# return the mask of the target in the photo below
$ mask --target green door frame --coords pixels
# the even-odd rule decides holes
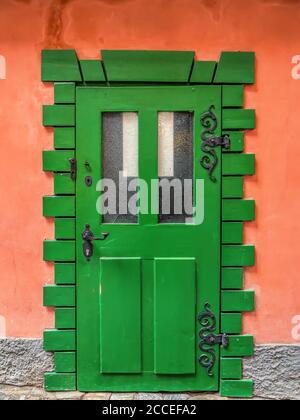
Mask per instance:
[[[76,193],[76,213],[77,239],[81,236],[87,222],[95,234],[106,230],[111,235],[103,242],[94,242],[94,256],[88,263],[82,252],[82,243],[78,240],[76,257],[77,275],[77,382],[79,391],[169,391],[217,391],[219,386],[219,348],[215,347],[215,362],[212,368],[214,374],[210,376],[197,360],[200,355],[198,333],[201,327],[196,321],[197,315],[205,310],[205,305],[208,301],[217,319],[215,333],[219,332],[220,280],[220,233],[221,165],[216,166],[214,174],[219,182],[212,182],[207,172],[199,163],[201,159],[201,116],[214,104],[214,114],[219,122],[221,117],[221,86],[192,86],[77,87],[76,95],[76,124],[77,128],[76,151],[78,178]],[[204,180],[205,217],[203,223],[158,224],[157,214],[140,214],[138,224],[102,224],[95,207],[99,194],[95,188],[88,188],[83,181],[86,176],[92,176],[95,181],[104,177],[100,161],[102,141],[101,113],[119,111],[128,112],[134,110],[138,113],[139,129],[139,177],[150,185],[151,181],[158,178],[158,111],[179,112],[185,109],[193,113],[194,125],[194,145],[194,178]],[[220,123],[214,130],[214,136],[221,136]],[[163,269],[163,282],[156,274]],[[221,160],[221,148],[216,148],[216,154]],[[134,271],[135,275],[125,276],[128,271]],[[169,277],[170,287],[164,289]],[[160,301],[166,292],[164,304]],[[122,265],[122,280],[119,273]],[[156,320],[151,319],[154,311]],[[84,166],[87,160],[90,167]],[[169,309],[173,301],[173,310]],[[193,343],[189,337],[194,336]],[[97,291],[101,288],[101,296]],[[180,314],[175,312],[181,308]],[[182,322],[179,328],[179,318]]]
[[[55,105],[45,105],[43,111],[43,125],[54,127],[54,151],[43,151],[43,171],[54,172],[54,196],[43,198],[43,216],[55,218],[55,240],[44,241],[44,260],[55,262],[55,285],[47,285],[44,289],[44,306],[55,307],[55,329],[44,331],[44,350],[54,352],[55,370],[45,374],[45,387],[47,391],[77,390],[76,283],[76,235],[75,231],[76,213],[76,179],[70,174],[71,164],[76,156],[76,86],[108,86],[166,85],[170,86],[221,85],[222,93],[222,133],[230,135],[231,145],[229,150],[223,150],[221,162],[222,186],[221,212],[222,216],[221,275],[221,332],[230,336],[228,349],[221,349],[220,370],[220,391],[222,396],[241,397],[251,397],[253,390],[253,382],[242,378],[242,357],[252,356],[254,351],[253,336],[242,335],[242,312],[254,310],[254,292],[243,290],[243,267],[254,265],[254,246],[243,245],[243,222],[255,219],[255,203],[251,200],[243,200],[243,176],[255,174],[255,155],[244,154],[244,130],[255,129],[255,111],[244,109],[244,84],[254,84],[254,53],[242,52],[223,52],[219,62],[194,61],[194,52],[134,51],[102,51],[102,60],[78,60],[74,50],[43,50],[42,55],[42,81],[54,83]]]

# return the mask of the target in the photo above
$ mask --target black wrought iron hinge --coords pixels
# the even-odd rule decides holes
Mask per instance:
[[[213,182],[217,182],[215,176],[213,176],[213,172],[218,162],[218,157],[214,149],[219,146],[222,148],[229,149],[230,147],[230,137],[227,135],[216,137],[214,134],[218,126],[218,122],[216,116],[214,112],[215,107],[211,105],[208,111],[201,115],[201,124],[204,129],[201,136],[202,142],[201,149],[204,154],[202,157],[200,162],[202,167],[207,170],[210,178]]]
[[[71,158],[69,159],[70,165],[70,174],[71,180],[75,181],[77,176],[77,160],[75,158]]]
[[[215,332],[217,326],[216,317],[214,313],[211,310],[210,304],[206,302],[205,307],[205,311],[198,315],[198,320],[201,326],[199,333],[200,342],[199,343],[199,348],[203,353],[198,359],[200,364],[206,369],[209,376],[213,376],[213,369],[215,364],[216,358],[215,351],[212,347],[216,345],[220,345],[226,349],[229,345],[229,337],[225,334],[221,334],[217,335],[213,333]]]

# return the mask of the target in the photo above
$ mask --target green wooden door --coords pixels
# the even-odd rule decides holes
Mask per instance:
[[[205,303],[209,302],[219,324],[220,282],[220,256],[221,164],[215,168],[216,183],[212,182],[201,165],[201,115],[214,105],[217,119],[221,121],[221,88],[217,86],[162,87],[77,87],[77,144],[76,148],[78,169],[76,214],[77,218],[77,263],[78,389],[82,391],[169,391],[218,390],[219,354],[216,347],[217,360],[211,377],[197,361],[201,353],[198,347],[200,326],[196,316],[204,310]],[[203,223],[200,219],[187,220],[172,214],[170,218],[163,216],[159,205],[159,213],[141,210],[138,215],[120,215],[120,208],[116,217],[99,215],[99,180],[122,169],[132,181],[138,177],[150,185],[151,181],[172,176],[172,168],[176,159],[182,177],[192,173],[194,204],[204,211]],[[93,241],[94,254],[88,262],[83,254],[81,235],[87,223],[96,237],[107,231],[109,235],[105,241]],[[155,188],[149,188],[147,196],[153,203],[160,195]],[[197,180],[204,180],[204,190],[197,196]],[[86,175],[92,177],[92,186],[87,186],[85,182]],[[126,132],[126,118],[132,121]],[[221,135],[219,124],[216,135]],[[163,127],[164,118],[169,123]],[[174,156],[169,156],[173,146]],[[220,150],[216,151],[221,160]]]

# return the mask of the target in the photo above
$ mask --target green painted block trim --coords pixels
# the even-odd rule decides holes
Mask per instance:
[[[222,158],[222,175],[255,175],[255,154],[224,154]]]
[[[43,217],[75,217],[75,197],[71,196],[44,196],[43,199]]]
[[[221,316],[221,332],[227,334],[241,334],[242,332],[242,314],[240,313],[222,313]]]
[[[76,227],[76,219],[74,218],[55,218],[55,239],[59,240],[60,239],[75,239],[76,235],[75,233]]]
[[[108,82],[146,82],[187,83],[189,79],[190,74],[194,58],[194,52],[190,51],[133,51],[103,50],[102,55],[103,63],[107,77]]]
[[[82,78],[81,77],[79,66],[75,50],[42,50],[42,81],[47,82],[81,82]]]
[[[224,85],[222,88],[222,106],[225,107],[243,107],[244,105],[244,86],[242,85]]]
[[[222,243],[225,244],[242,244],[243,242],[243,223],[237,222],[223,222],[222,225]]]
[[[222,221],[253,221],[255,218],[255,200],[227,199],[222,199]]]
[[[220,375],[221,379],[242,379],[243,374],[243,370],[242,359],[240,358],[221,358],[220,365]]]
[[[214,79],[214,83],[222,83],[229,84],[227,83],[238,84],[253,84],[255,80],[255,52],[223,52],[221,55],[219,64],[217,68],[216,74]]]
[[[201,83],[212,83],[214,77],[215,71],[217,64],[217,62],[213,61],[195,61],[194,64],[190,80],[190,83],[194,84]]]
[[[76,255],[76,250],[75,241],[61,241],[45,240],[44,243],[44,256],[43,254],[44,261],[65,262],[71,262],[75,261]]]
[[[75,83],[55,83],[54,86],[54,100],[55,104],[71,104],[76,102],[76,87]]]
[[[76,371],[76,353],[74,352],[55,352],[54,354],[54,358],[55,372],[58,373],[75,373]]]
[[[170,63],[156,63],[157,56],[165,52],[117,51],[112,60],[118,60],[125,53],[129,53],[129,58],[126,64],[115,68],[116,74],[116,80],[110,79],[117,82],[187,82],[190,74],[193,59],[190,60],[189,71],[181,72],[181,76],[174,76],[174,66],[170,74]],[[223,244],[222,251],[222,289],[242,288],[243,282],[242,269],[230,265],[242,266],[254,264],[254,247],[229,245],[242,242],[242,223],[227,222],[222,224]],[[231,146],[229,150],[223,150],[223,174],[227,175],[222,180],[223,198],[243,198],[243,181],[241,177],[228,175],[246,175],[254,173],[254,155],[251,170],[248,155],[231,155],[244,151],[244,133],[235,131],[222,131],[231,135]],[[242,107],[244,103],[243,86],[235,85],[225,86],[223,88],[223,130],[251,129],[255,127],[255,115],[254,110],[240,110],[231,108]],[[44,111],[44,125],[58,127],[54,129],[54,145],[56,149],[75,149],[75,111],[71,121],[69,109],[62,110],[61,106],[45,106]],[[75,241],[45,241],[43,249],[51,262],[55,256],[56,261],[75,261]],[[85,82],[94,82],[105,83],[105,76],[101,62],[97,60],[84,60],[80,63]],[[215,71],[216,62],[195,62],[190,80],[191,83],[210,83]],[[66,374],[72,373],[74,377],[74,389],[76,389],[76,379],[74,373],[75,353],[59,349],[55,356],[56,370]],[[221,379],[237,379],[233,381],[222,381],[222,383],[228,382],[246,382],[237,380],[241,378],[241,359],[223,359],[221,361]],[[75,284],[75,263],[55,263],[55,284]],[[240,334],[242,329],[242,318],[240,313],[221,313],[221,329],[228,334]],[[56,315],[55,328],[75,328],[75,317],[76,309],[72,307],[62,307],[55,310]],[[75,102],[75,84],[60,83],[55,86],[55,104],[67,104]],[[70,180],[69,174],[54,174],[55,194],[75,194],[75,182]],[[75,219],[65,219],[69,216],[65,214],[56,219],[56,238],[70,239],[74,228]],[[240,353],[240,357],[251,351],[246,349],[249,336],[230,337],[230,352]],[[45,378],[49,376],[53,383],[48,390],[64,390],[69,389],[67,384],[60,385],[64,380],[69,381],[67,374],[63,380],[62,375],[48,373]],[[223,73],[230,60],[229,53],[223,53],[215,80],[217,84],[217,76]],[[67,330],[63,331],[54,330],[54,335],[49,331],[44,331],[48,341],[56,341],[59,332],[70,332],[74,337],[74,351],[76,346],[75,332]],[[54,169],[50,169],[51,157],[46,155],[45,170],[60,172],[69,171],[60,167],[57,158],[54,164]],[[68,252],[74,259],[64,259],[66,249],[61,248],[67,244]],[[131,65],[139,78],[134,79],[132,73],[128,71]],[[145,65],[150,58],[149,53],[155,53],[150,66]],[[234,80],[221,83],[248,83],[247,82]],[[239,57],[239,78],[243,68]],[[136,63],[137,55],[144,59],[140,63]],[[185,80],[171,80],[175,77],[185,77]],[[231,60],[237,60],[237,53],[233,53]],[[226,306],[228,297],[224,289]],[[62,346],[52,342],[49,346]],[[238,299],[234,298],[235,303],[242,304]],[[129,79],[123,78],[127,71]],[[247,159],[246,166],[246,174],[243,168]],[[166,52],[171,54],[175,60],[174,52]],[[169,78],[163,79],[169,71]],[[252,353],[253,351],[253,337],[249,337],[252,341]],[[233,74],[232,68],[227,76]],[[107,51],[108,55],[115,52]],[[225,356],[231,356],[228,351]],[[49,294],[46,300],[51,299]]]
[[[55,284],[59,285],[62,284],[75,284],[76,280],[76,267],[75,263],[55,263],[54,269],[55,277]]]
[[[229,345],[226,349],[222,347],[221,350],[221,357],[252,357],[254,354],[254,341],[253,336],[249,335],[234,335],[229,337]]]
[[[65,195],[69,194],[70,195],[74,195],[75,193],[75,181],[71,180],[70,173],[57,173],[59,174],[54,174],[54,194],[59,195]]]
[[[244,142],[245,137],[245,133],[242,131],[223,131],[223,135],[228,135],[230,138],[230,147],[227,149],[223,148],[221,152],[225,154],[233,152],[235,153],[244,151],[244,146],[245,140]]]
[[[241,398],[252,398],[253,394],[254,387],[253,382],[252,380],[221,380],[220,387],[220,392],[222,397]]]
[[[62,307],[64,308],[55,308],[55,328],[58,329],[75,329],[76,327],[76,309],[74,308],[68,308]]]
[[[250,245],[222,245],[222,267],[237,267],[250,266],[254,266],[255,262],[255,250],[254,246]]]
[[[222,304],[221,305],[222,312],[252,312],[255,308],[255,302],[254,291],[249,290],[239,291],[234,291],[227,290],[221,292],[221,300]]]
[[[76,334],[75,330],[44,330],[44,350],[49,352],[56,351],[76,351]]]
[[[223,176],[222,179],[222,198],[243,198],[244,194],[244,181],[243,177],[239,176]]]
[[[54,148],[57,149],[75,149],[75,128],[73,127],[57,127],[55,128],[54,129]]]
[[[76,374],[72,373],[57,373],[47,372],[49,373],[45,373],[44,380],[44,382],[45,390],[50,392],[53,391],[74,391],[77,389],[76,378]]]
[[[84,82],[106,82],[105,74],[103,69],[102,62],[99,60],[80,60],[80,64]]]
[[[234,109],[224,108],[222,114],[222,124],[223,130],[230,130],[237,129],[250,130],[255,129],[256,125],[256,121],[255,110],[251,109]]]
[[[244,269],[240,268],[230,267],[232,268],[222,268],[222,288],[225,289],[242,289],[243,287],[243,270]]]
[[[70,150],[58,150],[54,151],[50,150],[52,151],[43,151],[43,171],[62,172],[70,172],[70,159],[74,158],[75,154],[74,151]]]
[[[50,126],[54,126],[52,127],[59,126],[57,127],[64,126],[75,126],[75,105],[43,105],[43,124],[45,127]]]
[[[75,286],[65,286],[49,285],[45,285],[44,288],[43,301],[43,305],[46,307],[56,306],[56,307],[60,306],[67,307],[74,307],[76,303],[75,298]]]

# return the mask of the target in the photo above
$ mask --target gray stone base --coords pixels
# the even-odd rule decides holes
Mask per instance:
[[[5,339],[0,339],[0,384],[22,386],[42,387],[44,379],[43,380],[44,372],[53,370],[53,357],[51,353],[44,352],[43,347],[43,341],[36,339],[18,339],[9,338]]]
[[[100,401],[109,400],[113,401],[118,400],[158,400],[156,401],[166,400],[227,400],[227,398],[222,398],[217,395],[219,394],[208,394],[204,393],[200,394],[177,394],[147,393],[91,393],[69,392],[55,392],[49,393],[44,391],[43,388],[23,387],[19,387],[3,385],[0,385],[0,401],[3,400],[95,400]]]
[[[244,376],[254,380],[255,395],[260,397],[280,400],[284,399],[295,400],[300,400],[300,345],[258,345],[255,350],[255,357],[250,359],[244,358]]]
[[[221,399],[217,394],[193,394],[189,393],[177,394],[156,393],[156,394],[143,393],[127,394],[117,393],[83,394],[78,392],[54,393],[46,393],[43,389],[43,378],[44,372],[53,370],[53,355],[43,351],[42,340],[18,339],[7,339],[0,339],[0,399],[95,399],[99,400],[134,399],[170,400],[207,399]],[[244,376],[255,381],[255,397],[259,399],[287,399],[300,400],[300,345],[261,345],[256,347],[255,357],[250,359],[244,359]]]

